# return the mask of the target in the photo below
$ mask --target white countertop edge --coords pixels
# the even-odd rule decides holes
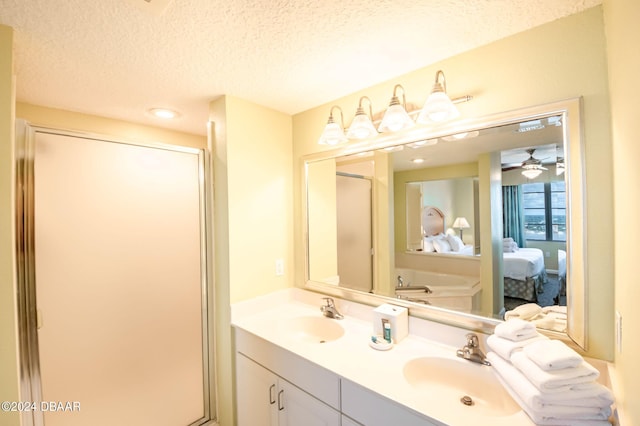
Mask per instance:
[[[332,356],[331,343],[324,345],[321,350],[313,350],[302,344],[295,344],[276,335],[267,336],[257,333],[252,323],[252,317],[268,314],[277,315],[278,310],[287,305],[299,314],[311,314],[316,308],[320,316],[320,308],[324,295],[297,288],[288,288],[234,304],[231,308],[231,324],[267,340],[280,347],[332,371],[340,376],[401,404],[410,409],[430,417],[429,413],[424,412],[419,401],[412,401],[410,396],[406,397],[407,387],[398,384],[402,381],[394,378],[402,374],[395,362],[421,356],[438,356],[455,357],[455,349],[462,346],[466,341],[465,335],[470,331],[447,325],[413,317],[409,317],[409,336],[390,351],[363,350],[362,355],[368,358],[387,360],[394,373],[370,375],[360,372],[343,362],[344,358]],[[363,345],[369,346],[366,340],[373,331],[373,307],[345,300],[334,298],[336,306],[343,315],[347,316],[352,327],[344,337],[353,338],[349,341],[341,339],[345,349],[356,351]],[[508,424],[533,425],[528,416],[521,411],[512,416],[496,418],[496,425]],[[607,362],[595,359],[586,360],[601,371],[600,382],[610,387]],[[486,335],[478,333],[482,349],[486,351]],[[359,342],[352,341],[357,333]]]

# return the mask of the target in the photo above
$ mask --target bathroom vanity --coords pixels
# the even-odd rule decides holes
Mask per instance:
[[[323,295],[299,289],[288,289],[233,305],[232,320],[236,342],[236,368],[238,415],[238,425],[287,424],[351,425],[460,425],[479,424],[532,426],[532,422],[502,387],[491,368],[456,357],[456,350],[464,345],[467,330],[411,317],[409,321],[409,335],[386,352],[371,349],[373,307],[343,300],[336,300],[336,305],[345,318],[341,320],[325,318],[320,311]],[[463,397],[470,397],[470,405],[463,403]],[[480,335],[482,348],[486,336]]]

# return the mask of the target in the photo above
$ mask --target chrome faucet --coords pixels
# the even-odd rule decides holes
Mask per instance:
[[[489,366],[492,364],[486,359],[485,355],[480,348],[478,338],[476,334],[470,333],[466,335],[467,341],[466,345],[461,349],[457,350],[456,354],[457,356],[467,360]]]
[[[330,318],[341,320],[345,317],[341,314],[340,314],[336,307],[332,298],[326,297],[322,299],[327,303],[321,306],[320,309],[324,316]]]
[[[398,275],[397,280],[397,288],[402,288],[404,286],[404,282],[402,276]]]

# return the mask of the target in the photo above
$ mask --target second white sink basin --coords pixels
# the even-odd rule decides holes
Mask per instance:
[[[321,316],[300,316],[292,319],[281,325],[281,331],[291,338],[312,343],[322,343],[334,341],[338,339],[344,335],[344,328],[339,324],[337,320],[331,319]]]
[[[410,360],[405,365],[403,371],[405,379],[408,383],[427,398],[431,395],[439,401],[445,400],[451,402],[452,406],[459,410],[467,409],[472,410],[478,415],[495,416],[509,416],[520,411],[520,407],[509,395],[499,382],[491,367],[456,358],[428,357],[423,357]]]

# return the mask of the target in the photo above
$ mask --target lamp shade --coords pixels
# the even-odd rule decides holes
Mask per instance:
[[[347,132],[347,138],[352,139],[364,139],[378,135],[378,132],[374,126],[370,118],[362,111],[363,113],[357,112]]]
[[[447,94],[443,91],[435,91],[430,94],[423,108],[418,116],[417,121],[418,122],[423,124],[431,122],[440,122],[450,120],[459,116],[459,112]]]
[[[415,124],[408,114],[404,107],[400,103],[393,104],[393,101],[386,111],[382,120],[378,128],[379,132],[395,132],[412,126]]]
[[[439,70],[436,74],[435,81],[432,90],[416,120],[418,123],[425,124],[431,122],[440,122],[450,120],[459,116],[459,112],[449,97],[446,92],[446,78],[443,71]]]
[[[454,222],[452,226],[454,228],[463,229],[470,228],[470,224],[468,222],[466,218],[462,217],[457,217]]]
[[[333,115],[333,111],[336,110],[340,112],[341,120],[343,123],[343,116],[341,108],[338,106],[333,106],[330,111],[330,114],[326,125],[323,132],[318,140],[318,144],[325,145],[335,145],[349,141],[345,135],[344,130],[344,125],[339,124],[335,122]]]
[[[332,121],[327,123],[327,124],[318,142],[319,144],[328,145],[336,145],[340,143],[347,142],[348,138],[346,137],[342,128],[339,124]]]

